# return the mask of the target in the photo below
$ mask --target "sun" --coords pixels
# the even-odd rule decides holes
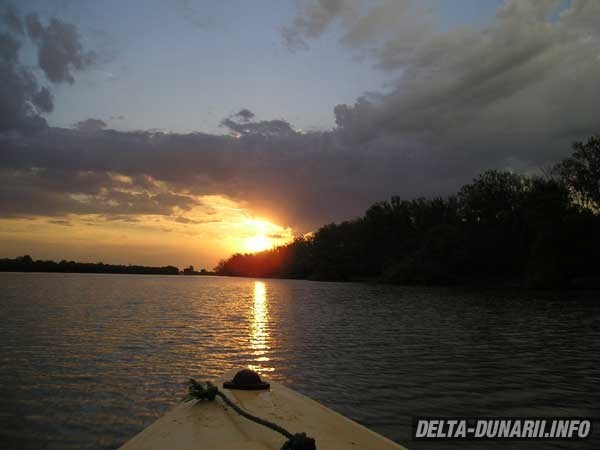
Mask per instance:
[[[272,229],[277,226],[265,220],[251,219],[246,222],[248,230],[248,236],[245,240],[244,244],[246,251],[253,253],[262,251],[270,248],[275,245],[275,241],[272,237],[273,231]]]
[[[267,249],[273,246],[273,242],[267,236],[263,235],[257,235],[250,237],[246,238],[245,243],[246,250],[253,253],[262,251]]]
[[[239,230],[240,236],[237,241],[237,247],[238,251],[249,253],[255,253],[271,249],[278,246],[287,244],[293,240],[294,236],[291,228],[286,228],[263,218],[256,218],[246,217],[243,221],[239,222]]]

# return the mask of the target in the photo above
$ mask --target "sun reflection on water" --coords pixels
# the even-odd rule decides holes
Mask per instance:
[[[251,320],[250,346],[251,346],[253,364],[247,367],[260,373],[269,372],[273,372],[275,369],[269,365],[270,358],[267,356],[270,349],[269,343],[270,339],[269,330],[269,317],[266,286],[264,282],[255,280],[254,285],[253,307],[251,310],[252,315]]]

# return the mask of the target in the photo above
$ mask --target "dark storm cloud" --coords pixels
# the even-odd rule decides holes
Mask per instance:
[[[331,24],[338,19],[343,26],[342,42],[358,49],[379,39],[379,44],[374,52],[375,62],[380,68],[398,74],[398,79],[386,95],[363,97],[353,105],[338,105],[335,109],[336,121],[347,142],[360,143],[375,148],[419,149],[405,152],[409,164],[424,158],[456,175],[492,167],[532,168],[563,155],[571,140],[599,131],[600,120],[594,110],[600,96],[600,36],[600,3],[596,1],[574,0],[567,5],[559,0],[508,1],[500,7],[492,24],[482,29],[460,28],[446,32],[435,31],[432,11],[420,10],[418,2],[402,1],[381,1],[363,13],[352,16],[345,11],[355,3],[346,1],[335,17],[329,17],[327,23]],[[311,21],[315,18],[310,14],[294,22]],[[311,2],[308,8],[321,8],[321,2]],[[301,35],[307,40],[312,34],[305,31]],[[412,24],[422,24],[417,31]],[[320,34],[326,29],[317,27]]]
[[[378,169],[365,172],[362,162],[365,156],[349,147],[346,153],[337,148],[335,133],[292,134],[283,136],[252,134],[237,138],[196,133],[183,135],[145,132],[121,132],[106,130],[99,133],[88,133],[77,130],[48,128],[41,133],[25,137],[5,136],[0,138],[1,166],[0,202],[3,215],[59,215],[68,213],[157,214],[172,214],[177,210],[184,211],[200,204],[190,195],[225,195],[268,213],[287,223],[308,226],[348,212],[348,208],[357,212],[365,203],[365,196],[372,200],[372,186],[377,183]],[[366,182],[366,177],[354,178],[362,172],[372,179],[364,186],[356,186],[355,180]],[[169,195],[158,186],[158,182],[168,186]],[[378,190],[377,199],[388,194]],[[115,174],[130,177],[125,180]]]
[[[7,32],[0,31],[0,130],[15,129],[35,130],[44,127],[46,123],[41,114],[52,111],[53,107],[52,96],[47,88],[39,87],[36,79],[31,70],[20,65],[18,61],[18,55],[20,43],[14,36]]]
[[[479,29],[464,28],[442,32],[424,25],[422,31],[407,34],[411,23],[434,24],[429,11],[420,11],[414,3],[389,1],[374,5],[381,10],[358,8],[356,2],[311,3],[291,26],[303,40],[316,38],[336,22],[343,28],[343,44],[359,50],[376,42],[375,63],[383,70],[398,74],[398,79],[385,93],[365,95],[351,105],[335,105],[336,129],[326,132],[297,132],[284,120],[257,121],[247,114],[229,116],[222,123],[234,136],[193,133],[122,132],[105,129],[96,133],[52,128],[28,136],[0,135],[0,213],[4,215],[94,213],[124,217],[142,213],[167,214],[190,220],[183,212],[199,205],[194,195],[225,195],[302,232],[327,222],[355,217],[373,202],[397,193],[407,199],[419,195],[442,195],[451,193],[485,169],[535,170],[569,154],[571,142],[600,131],[600,115],[596,114],[600,93],[600,2],[575,0],[561,11],[562,1],[507,1],[489,26]],[[8,42],[3,61],[11,61],[12,50]]]
[[[0,11],[0,132],[4,130],[19,130],[27,133],[44,128],[46,124],[43,114],[53,111],[53,96],[48,86],[40,86],[33,69],[22,64],[19,59],[19,53],[25,38],[23,21],[11,6],[4,6]],[[76,27],[53,18],[48,26],[44,26],[36,14],[29,14],[26,19],[27,32],[37,49],[39,66],[49,81],[74,83],[72,72],[86,68],[93,61],[93,53],[83,53]]]
[[[128,216],[142,214],[171,215],[175,209],[186,211],[199,204],[197,200],[189,196],[169,192],[131,191],[129,185],[116,181],[110,176],[102,172],[80,171],[72,169],[35,169],[26,171],[4,170],[0,171],[0,182],[3,186],[0,190],[0,215],[6,217],[17,217],[37,215],[48,216],[60,216],[68,214],[102,214],[106,216]]]
[[[353,111],[353,120],[371,129],[371,133],[427,133],[435,143],[446,147],[481,153],[486,145],[490,151],[490,157],[505,158],[511,152],[513,157],[537,160],[544,155],[535,145],[548,145],[550,141],[575,138],[582,131],[597,132],[599,123],[593,111],[600,95],[600,85],[596,81],[600,74],[598,29],[583,29],[578,22],[588,17],[599,17],[600,2],[573,1],[571,10],[564,12],[556,22],[548,22],[547,17],[562,2],[549,0],[532,2],[510,1],[501,8],[493,25],[483,30],[460,30],[431,35],[408,51],[395,39],[388,41],[378,56],[382,67],[390,69],[401,68],[404,72],[393,93],[384,98],[375,108],[357,104]],[[503,146],[509,144],[512,148],[498,149],[495,142]]]
[[[94,52],[84,52],[80,42],[77,27],[55,18],[51,19],[47,27],[42,24],[37,14],[31,13],[26,18],[26,25],[29,36],[38,48],[38,63],[48,79],[55,83],[65,82],[74,83],[73,70],[83,70],[94,62],[95,56]]]

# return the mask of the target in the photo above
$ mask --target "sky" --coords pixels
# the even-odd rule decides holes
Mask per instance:
[[[281,244],[331,222],[357,218],[371,203],[392,197],[446,196],[489,168],[537,174],[570,153],[570,144],[600,131],[600,82],[600,2],[593,0],[413,0],[191,1],[0,1],[0,258],[29,254],[36,259],[70,259],[111,263],[211,267],[231,253],[253,251]]]

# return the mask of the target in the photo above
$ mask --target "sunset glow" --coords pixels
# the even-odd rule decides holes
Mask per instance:
[[[188,196],[197,205],[187,210],[174,209],[168,214],[139,214],[134,217],[104,214],[74,214],[51,218],[42,217],[0,218],[0,245],[9,256],[31,253],[34,258],[45,259],[61,258],[86,262],[110,262],[122,264],[140,264],[185,266],[191,264],[199,268],[212,269],[223,256],[235,253],[253,253],[290,242],[293,238],[293,230],[267,220],[253,218],[250,211],[237,202],[222,196]],[[147,195],[158,195],[153,192]]]
[[[275,246],[278,239],[281,239],[281,235],[276,233],[278,227],[275,225],[263,220],[248,220],[248,226],[253,234],[245,239],[245,251],[253,253],[265,250]],[[275,236],[275,239],[271,238]]]
[[[259,252],[267,249],[273,246],[270,240],[266,236],[262,235],[254,236],[246,239],[246,250],[250,252]]]

